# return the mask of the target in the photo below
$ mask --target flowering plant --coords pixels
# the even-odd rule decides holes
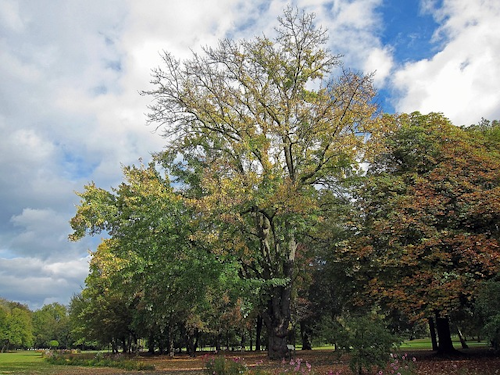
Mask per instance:
[[[414,357],[410,358],[406,353],[402,355],[395,354],[391,353],[390,355],[391,361],[387,370],[385,374],[404,375],[412,375],[416,374],[416,358]],[[378,375],[383,375],[384,373],[383,371],[379,371]]]

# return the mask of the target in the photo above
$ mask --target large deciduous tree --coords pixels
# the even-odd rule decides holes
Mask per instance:
[[[371,76],[360,75],[342,68],[340,57],[323,48],[328,39],[326,31],[315,26],[314,15],[287,8],[281,18],[274,37],[261,36],[250,40],[221,40],[217,47],[207,47],[182,62],[166,51],[163,55],[163,66],[153,70],[153,89],[144,93],[153,97],[154,103],[150,108],[149,120],[164,131],[168,144],[162,156],[171,173],[179,176],[193,205],[211,224],[203,226],[200,235],[207,241],[218,242],[220,255],[229,254],[240,261],[242,276],[262,281],[266,295],[267,307],[263,316],[269,333],[269,357],[280,358],[287,354],[287,339],[290,323],[290,308],[298,242],[305,223],[314,219],[317,192],[320,185],[334,185],[362,155],[367,134],[376,130],[379,123],[374,120],[375,107]]]
[[[443,115],[414,113],[410,115],[393,116],[398,129],[387,136],[386,149],[371,165],[358,197],[361,230],[346,253],[354,251],[358,268],[363,272],[372,295],[389,306],[404,311],[415,319],[436,316],[440,352],[453,351],[448,324],[448,316],[473,301],[481,281],[496,275],[500,268],[500,233],[498,225],[500,218],[500,154],[487,138],[478,133],[453,126]]]

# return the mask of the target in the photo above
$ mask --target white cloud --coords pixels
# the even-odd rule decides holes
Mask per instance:
[[[364,65],[364,71],[368,73],[375,72],[374,80],[374,84],[376,87],[380,87],[384,86],[391,73],[394,66],[394,63],[391,50],[388,48],[375,48],[370,51],[368,56]]]
[[[13,216],[10,220],[14,228],[10,240],[7,245],[7,249],[14,249],[17,256],[29,256],[49,261],[56,262],[62,258],[69,259],[80,256],[86,253],[86,249],[81,246],[90,242],[86,241],[77,244],[68,242],[67,236],[71,231],[66,212],[57,212],[53,209],[40,209],[24,208],[21,214]]]
[[[436,34],[436,40],[444,40],[442,50],[430,59],[412,62],[405,65],[394,75],[393,86],[403,94],[396,104],[396,109],[401,112],[409,112],[417,110],[425,113],[433,111],[442,112],[458,125],[476,123],[483,117],[492,119],[500,117],[500,99],[498,93],[498,88],[500,73],[500,22],[500,3],[496,1],[449,0],[444,2],[443,7],[435,11],[436,19],[443,23]]]
[[[37,309],[48,303],[57,302],[65,304],[69,303],[69,298],[74,294],[79,293],[83,286],[83,281],[88,272],[88,267],[89,257],[78,258],[65,262],[50,263],[36,258],[28,257],[22,257],[24,258],[4,259],[0,263],[0,277],[2,281],[0,284],[0,296],[9,300],[15,300],[29,305],[31,309]]]
[[[19,5],[17,1],[13,0],[5,0],[0,3],[0,23],[5,27],[13,31],[17,32],[21,31],[24,27],[24,23],[21,17],[19,10]]]

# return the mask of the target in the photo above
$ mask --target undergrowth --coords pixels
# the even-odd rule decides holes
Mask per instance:
[[[54,351],[46,351],[43,356],[46,361],[52,364],[57,365],[79,366],[88,367],[109,367],[127,370],[154,370],[156,366],[131,359],[121,354],[117,354],[110,356],[99,353],[90,358],[79,354],[67,353],[61,353]]]

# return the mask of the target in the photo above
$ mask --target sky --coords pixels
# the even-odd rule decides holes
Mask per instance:
[[[151,153],[162,149],[166,141],[145,122],[151,98],[140,96],[139,91],[150,89],[151,69],[161,65],[160,52],[169,51],[179,58],[187,58],[202,46],[213,45],[222,38],[251,38],[257,35],[272,35],[277,18],[289,4],[316,14],[317,24],[327,29],[330,37],[328,47],[334,54],[342,54],[345,67],[364,72],[375,72],[374,82],[380,94],[379,103],[385,112],[441,112],[457,125],[467,125],[479,122],[483,118],[500,120],[500,2],[496,0],[263,0],[84,0],[0,0],[0,298],[27,304],[33,311],[53,302],[68,304],[72,296],[83,289],[88,272],[89,250],[95,250],[100,238],[86,238],[77,243],[68,242],[70,217],[74,216],[79,199],[75,192],[91,181],[106,189],[120,184],[123,166],[149,160]]]

